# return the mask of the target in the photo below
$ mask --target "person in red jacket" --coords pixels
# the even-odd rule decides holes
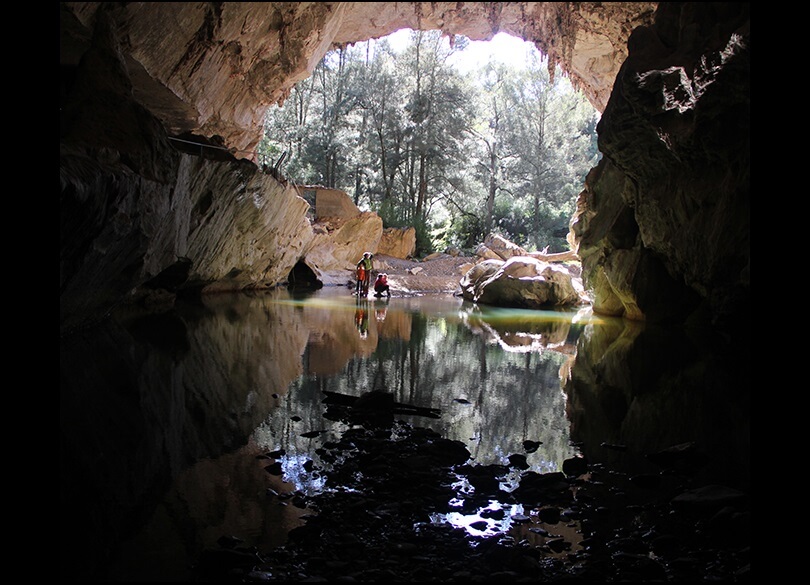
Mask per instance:
[[[374,285],[375,297],[380,297],[384,295],[390,298],[390,289],[387,278],[387,273],[382,272],[377,275]]]

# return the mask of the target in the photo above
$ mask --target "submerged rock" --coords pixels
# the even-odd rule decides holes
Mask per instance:
[[[312,512],[301,517],[307,523],[291,531],[287,543],[265,552],[239,546],[233,536],[221,541],[221,550],[205,550],[197,567],[197,582],[264,582],[363,581],[464,582],[583,580],[597,582],[628,581],[746,581],[749,571],[750,521],[746,499],[733,489],[715,486],[673,493],[685,479],[671,474],[657,486],[637,487],[622,474],[587,464],[585,458],[578,458],[575,472],[588,474],[576,478],[561,472],[522,472],[517,489],[504,492],[501,481],[510,472],[507,465],[475,465],[463,443],[449,440],[432,430],[396,421],[392,427],[354,427],[346,430],[340,442],[325,442],[322,452],[341,450],[345,456],[337,465],[321,470],[327,489],[311,496],[284,494]],[[441,520],[453,511],[475,514],[466,529]],[[464,483],[473,491],[458,489]],[[689,505],[703,500],[709,505]],[[347,400],[335,395],[333,401]]]

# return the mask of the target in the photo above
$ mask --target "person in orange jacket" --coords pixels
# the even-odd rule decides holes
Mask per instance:
[[[370,252],[365,252],[363,256],[356,266],[357,269],[358,285],[357,284],[359,294],[367,295],[369,291],[371,274],[373,267],[373,260]]]

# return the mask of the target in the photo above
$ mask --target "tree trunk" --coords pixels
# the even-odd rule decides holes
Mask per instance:
[[[426,155],[420,153],[419,162],[419,180],[415,213],[415,218],[418,220],[422,220],[427,191],[427,182],[426,178],[427,174],[427,162]]]

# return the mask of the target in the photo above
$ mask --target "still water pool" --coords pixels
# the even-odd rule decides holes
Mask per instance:
[[[345,289],[331,288],[296,296],[283,289],[258,294],[219,295],[181,304],[162,314],[121,314],[102,326],[62,340],[60,358],[61,567],[64,580],[183,581],[202,550],[231,534],[260,549],[279,546],[308,510],[296,506],[292,494],[310,494],[329,488],[320,472],[319,448],[338,439],[348,424],[326,416],[325,397],[356,398],[370,391],[387,392],[401,406],[396,418],[466,444],[475,464],[505,463],[512,454],[525,454],[528,468],[541,473],[560,470],[563,460],[580,454],[581,443],[572,441],[572,429],[586,438],[647,442],[637,430],[623,438],[608,408],[592,405],[597,411],[584,427],[581,413],[587,392],[574,401],[567,393],[581,335],[604,351],[601,331],[624,346],[633,335],[621,323],[593,317],[589,311],[534,311],[481,307],[448,295],[358,300]],[[666,436],[666,427],[655,427],[659,439],[671,442],[693,438],[695,429]],[[469,525],[481,517],[435,517],[434,521]],[[499,524],[492,522],[478,530],[499,530]],[[591,376],[591,359],[582,377]]]

